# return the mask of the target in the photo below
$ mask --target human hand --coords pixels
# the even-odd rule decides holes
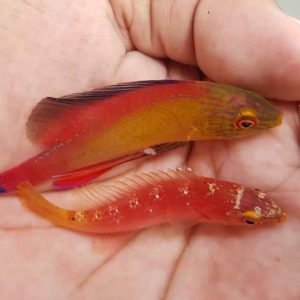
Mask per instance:
[[[188,165],[198,174],[234,181],[268,191],[289,213],[288,223],[278,226],[251,229],[201,225],[189,229],[164,225],[121,236],[86,235],[58,228],[23,209],[17,198],[12,196],[1,199],[0,288],[3,299],[192,299],[253,299],[298,299],[300,294],[297,282],[300,272],[299,246],[300,184],[299,118],[296,100],[300,98],[300,62],[299,25],[290,18],[283,15],[271,0],[241,1],[224,0],[180,1],[151,1],[148,6],[145,1],[89,1],[82,5],[75,1],[16,1],[10,4],[1,0],[0,26],[1,48],[0,55],[2,79],[0,83],[1,104],[0,119],[2,142],[0,148],[2,170],[15,165],[33,154],[36,150],[26,139],[24,127],[29,114],[36,103],[45,96],[59,96],[123,81],[171,78],[198,79],[198,73],[195,68],[187,65],[198,65],[210,79],[251,89],[278,101],[273,102],[286,114],[283,126],[244,140],[194,143],[191,153],[184,148],[164,154],[140,166],[136,166],[137,171]],[[64,202],[64,191],[59,201]]]

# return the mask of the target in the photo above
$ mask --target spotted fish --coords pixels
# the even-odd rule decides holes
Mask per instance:
[[[83,199],[93,203],[93,208],[86,210],[66,210],[51,203],[38,192],[34,188],[28,181],[18,185],[17,193],[24,205],[37,214],[60,226],[79,231],[98,233],[109,233],[136,230],[161,223],[172,222],[185,222],[194,224],[201,222],[221,223],[228,225],[248,225],[283,222],[287,215],[267,194],[255,189],[251,189],[235,183],[197,176],[192,171],[188,170],[169,170],[144,173],[116,181],[110,185],[92,184],[88,186],[73,190],[74,196],[79,196]]]

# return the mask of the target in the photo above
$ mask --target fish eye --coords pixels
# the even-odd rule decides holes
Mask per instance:
[[[256,118],[247,118],[247,117],[245,118],[243,117],[235,121],[235,127],[239,129],[248,129],[253,128],[257,126],[257,122]]]
[[[244,223],[249,225],[253,225],[257,224],[260,219],[260,216],[255,212],[251,210],[249,210],[242,213],[242,220]]]
[[[249,108],[244,108],[240,110],[234,122],[234,126],[239,129],[248,129],[255,128],[258,124],[257,113],[253,110]]]
[[[243,219],[244,223],[245,223],[249,225],[254,225],[258,223],[254,220],[246,218]]]

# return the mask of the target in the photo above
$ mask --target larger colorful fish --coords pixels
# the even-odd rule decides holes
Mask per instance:
[[[286,215],[282,209],[272,201],[270,197],[260,191],[229,182],[200,177],[188,170],[184,171],[178,170],[168,170],[140,174],[106,186],[94,184],[78,189],[73,190],[74,196],[78,195],[93,204],[94,208],[74,211],[61,208],[48,201],[27,182],[19,185],[17,193],[24,205],[34,212],[60,226],[80,231],[99,233],[109,233],[135,230],[166,222],[195,224],[201,222],[210,222],[231,225],[277,223],[285,220]]]
[[[146,155],[150,155],[177,146],[178,142],[213,139],[225,139],[243,137],[280,124],[283,115],[266,100],[255,93],[234,87],[208,82],[166,80],[162,81],[147,81],[126,83],[110,86],[84,93],[70,95],[59,98],[44,98],[34,109],[27,124],[28,137],[34,142],[42,146],[46,150],[0,175],[0,192],[13,192],[18,184],[27,180],[36,185],[50,179],[56,187],[62,188],[78,186],[91,180],[115,165]]]

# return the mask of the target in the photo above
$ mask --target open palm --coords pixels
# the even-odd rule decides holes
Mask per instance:
[[[27,141],[24,128],[28,115],[40,98],[78,92],[122,81],[172,78],[199,79],[200,74],[194,66],[198,66],[211,80],[229,83],[255,90],[268,97],[275,99],[274,103],[285,113],[284,125],[253,137],[235,141],[199,142],[190,147],[174,150],[136,167],[136,171],[189,166],[198,174],[237,182],[269,191],[288,213],[290,219],[284,225],[261,228],[235,228],[201,224],[193,228],[165,225],[123,235],[97,235],[81,234],[56,227],[25,210],[14,196],[2,197],[0,204],[0,263],[0,287],[2,299],[249,299],[299,299],[300,249],[299,223],[300,211],[300,149],[299,145],[300,129],[299,114],[296,100],[300,98],[300,45],[299,41],[300,27],[295,21],[283,15],[271,0],[243,1],[224,0],[180,1],[122,1],[118,0],[62,1],[41,0],[37,1],[15,1],[10,4],[0,0],[1,73],[0,90],[1,99],[0,128],[2,139],[0,147],[1,171],[16,164],[39,151]],[[61,192],[59,201],[64,202],[64,192]]]

